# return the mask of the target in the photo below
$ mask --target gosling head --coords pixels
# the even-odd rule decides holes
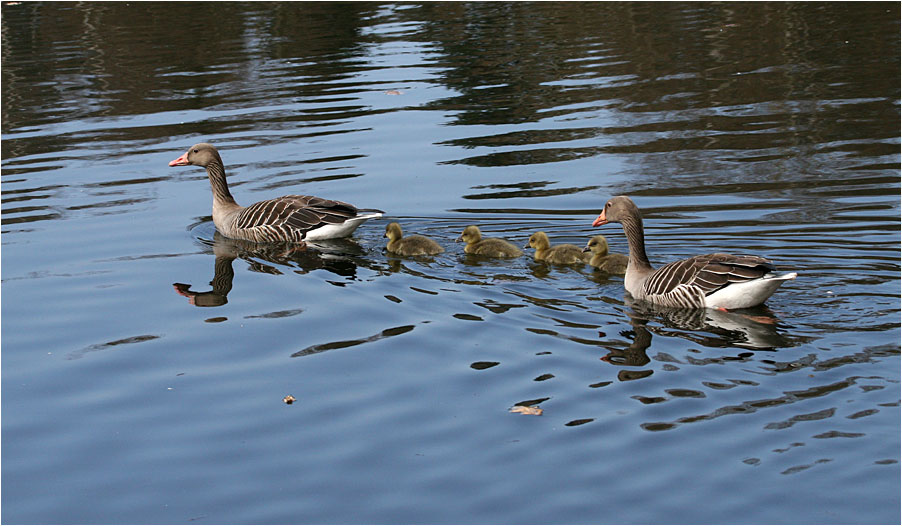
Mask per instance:
[[[463,241],[468,244],[476,243],[481,240],[481,233],[478,227],[474,225],[470,225],[465,228],[462,233],[457,239],[457,241]]]
[[[391,241],[395,241],[402,238],[402,229],[399,223],[395,222],[390,222],[386,227],[385,232],[383,237],[387,238]]]
[[[548,237],[546,233],[541,231],[535,233],[531,235],[528,242],[524,248],[529,248],[542,249],[550,247],[550,242]]]
[[[601,235],[598,235],[591,238],[588,242],[586,246],[583,250],[583,252],[591,252],[594,254],[602,255],[606,255],[609,251],[609,247],[605,237]]]

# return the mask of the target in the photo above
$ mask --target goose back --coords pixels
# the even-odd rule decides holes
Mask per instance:
[[[304,195],[288,195],[259,202],[242,209],[239,213],[233,215],[229,224],[223,228],[234,235],[229,236],[261,242],[273,242],[284,241],[301,242],[308,238],[307,233],[319,228],[342,225],[349,220],[354,220],[358,215],[358,209],[352,205],[339,201]]]
[[[776,277],[776,268],[769,260],[756,256],[734,256],[723,252],[691,257],[664,265],[649,275],[635,296],[661,305],[677,307],[705,307],[709,297],[728,286]]]

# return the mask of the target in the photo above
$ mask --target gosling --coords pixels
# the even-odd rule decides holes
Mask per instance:
[[[628,262],[628,258],[625,254],[609,253],[609,247],[605,237],[600,234],[591,238],[583,250],[586,261],[589,265],[609,274],[616,274],[621,275],[625,274]]]
[[[465,253],[469,254],[500,258],[513,258],[522,256],[523,252],[515,246],[505,240],[498,238],[490,238],[482,239],[480,230],[476,225],[471,225],[466,227],[457,240],[466,242]]]
[[[444,250],[440,245],[430,238],[420,235],[411,235],[406,237],[402,237],[402,229],[399,223],[393,222],[386,226],[384,237],[389,239],[386,247],[389,252],[403,256],[430,256],[442,253]]]
[[[545,233],[540,231],[530,236],[529,241],[525,248],[532,248],[536,249],[534,256],[536,261],[543,261],[548,263],[569,265],[576,264],[585,264],[584,257],[581,248],[571,244],[563,244],[552,247],[549,238]]]

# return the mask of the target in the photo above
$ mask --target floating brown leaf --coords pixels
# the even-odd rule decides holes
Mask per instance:
[[[296,400],[292,395],[288,395],[283,398],[283,402],[290,405],[291,404]]]
[[[402,92],[398,90],[388,90],[384,92],[384,93],[388,95],[400,95],[404,92]]]
[[[517,405],[510,408],[510,412],[512,412],[530,415],[542,415],[543,411],[540,407],[527,406],[523,406]]]

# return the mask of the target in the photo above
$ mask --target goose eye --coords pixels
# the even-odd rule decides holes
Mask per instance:
[[[199,150],[198,149],[194,149],[193,152],[194,153],[198,153]]]

